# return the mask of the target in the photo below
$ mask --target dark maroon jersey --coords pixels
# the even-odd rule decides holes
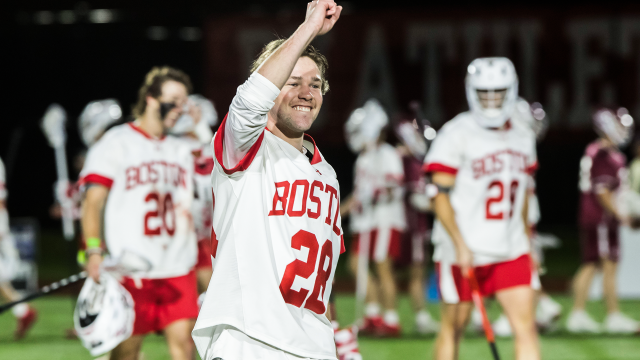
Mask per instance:
[[[598,201],[596,196],[599,191],[606,189],[613,191],[617,190],[620,186],[621,182],[621,178],[625,172],[626,158],[621,152],[615,149],[602,147],[600,141],[596,140],[587,146],[584,156],[581,160],[580,167],[581,171],[580,178],[581,201],[580,208],[580,224],[584,227],[596,227],[601,224],[617,226],[617,220],[605,211]]]

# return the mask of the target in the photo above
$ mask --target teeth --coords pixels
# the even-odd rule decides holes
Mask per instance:
[[[307,112],[311,111],[310,110],[310,108],[306,107],[299,106],[295,106],[294,109],[298,111]]]

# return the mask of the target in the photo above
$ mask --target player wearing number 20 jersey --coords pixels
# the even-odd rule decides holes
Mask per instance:
[[[90,150],[80,177],[83,184],[100,184],[110,189],[105,207],[104,232],[107,248],[112,258],[119,259],[125,254],[128,259],[137,258],[150,265],[147,269],[129,275],[150,279],[178,277],[188,274],[195,266],[197,246],[192,222],[190,218],[190,208],[193,197],[193,157],[187,144],[182,140],[171,137],[153,138],[131,122],[110,129]],[[131,265],[121,264],[126,267]]]

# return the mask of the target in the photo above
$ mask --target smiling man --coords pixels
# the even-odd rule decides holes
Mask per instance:
[[[240,86],[227,114],[212,142],[215,164],[212,174],[214,206],[212,237],[213,275],[193,335],[199,353],[204,360],[220,359],[337,359],[332,327],[326,316],[327,306],[338,257],[344,251],[339,211],[339,187],[335,172],[320,153],[312,138],[305,134],[316,119],[329,86],[325,74],[327,67],[326,58],[310,45],[314,37],[329,32],[340,16],[341,8],[332,0],[317,0],[308,4],[305,21],[289,39],[272,41],[265,47],[252,68],[252,76]]]

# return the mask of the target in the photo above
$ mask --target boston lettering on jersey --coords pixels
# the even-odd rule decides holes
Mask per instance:
[[[471,160],[474,180],[481,177],[502,172],[505,168],[505,164],[509,164],[512,171],[529,172],[530,169],[527,168],[527,155],[523,153],[509,149],[507,149],[483,156],[483,157]]]
[[[306,216],[312,219],[318,219],[322,213],[322,203],[317,194],[321,192],[329,193],[329,198],[328,207],[324,221],[328,225],[332,226],[334,232],[337,236],[341,236],[341,228],[336,224],[340,212],[339,207],[338,192],[336,188],[317,180],[314,181],[310,184],[308,179],[303,179],[290,182],[285,180],[280,182],[275,183],[276,190],[274,194],[272,207],[267,216],[280,216],[299,217]],[[334,214],[330,213],[332,212],[334,197],[337,205]],[[297,196],[298,191],[302,191],[303,195]],[[316,205],[307,207],[308,202]],[[299,202],[295,202],[299,198]]]
[[[186,187],[186,179],[187,171],[178,164],[170,163],[163,161],[152,161],[150,162],[144,162],[137,166],[128,167],[125,171],[126,181],[126,190],[130,190],[140,185],[162,183],[184,188]]]

